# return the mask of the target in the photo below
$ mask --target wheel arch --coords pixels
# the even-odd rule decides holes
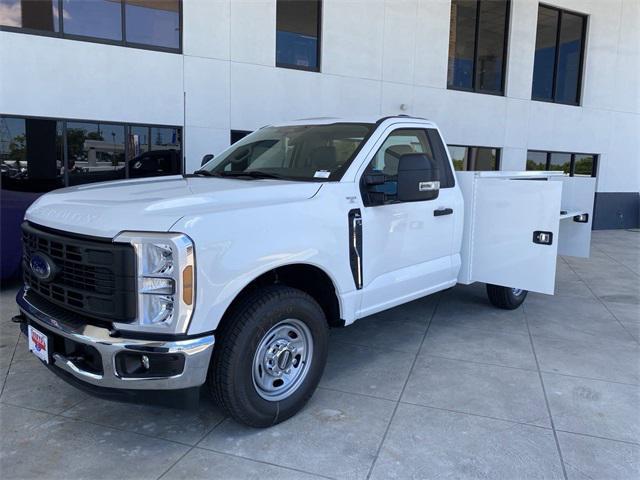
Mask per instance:
[[[219,323],[217,329],[221,329],[242,302],[248,295],[261,287],[272,285],[284,285],[301,290],[316,300],[322,309],[330,327],[339,327],[344,326],[344,320],[342,320],[340,298],[334,280],[320,267],[307,263],[293,263],[275,267],[262,273],[249,282],[238,292],[225,310]]]

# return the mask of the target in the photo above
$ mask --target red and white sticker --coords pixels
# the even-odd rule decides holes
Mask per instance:
[[[38,358],[46,363],[49,363],[48,346],[48,338],[46,335],[29,325],[28,328],[29,346],[29,350],[33,352]]]

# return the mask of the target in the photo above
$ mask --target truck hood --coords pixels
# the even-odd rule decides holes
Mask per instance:
[[[198,213],[254,207],[305,200],[314,196],[322,185],[317,183],[261,179],[252,180],[205,177],[192,177],[173,176],[169,177],[129,180],[79,186],[56,190],[41,197],[27,210],[25,219],[37,224],[60,230],[94,236],[111,238],[123,231],[167,231],[183,216]]]

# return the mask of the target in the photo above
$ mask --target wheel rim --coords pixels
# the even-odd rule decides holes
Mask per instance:
[[[311,331],[302,321],[295,319],[286,319],[273,326],[262,338],[256,350],[253,361],[252,372],[252,377],[255,389],[262,398],[271,401],[277,401],[285,399],[295,392],[307,376],[313,356],[313,341]]]
[[[514,288],[512,290],[513,295],[516,296],[520,296],[523,292],[523,290],[522,289]]]

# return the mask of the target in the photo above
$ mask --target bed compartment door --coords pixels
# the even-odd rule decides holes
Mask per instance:
[[[559,230],[559,216],[561,205],[562,182],[539,180],[478,178],[476,182],[471,235],[471,278],[476,281],[550,294],[554,294],[556,264]]]
[[[588,258],[590,254],[590,248],[596,179],[589,177],[570,177],[567,176],[552,180],[561,181],[563,185],[562,192],[561,210],[558,247],[558,254],[561,255]]]

